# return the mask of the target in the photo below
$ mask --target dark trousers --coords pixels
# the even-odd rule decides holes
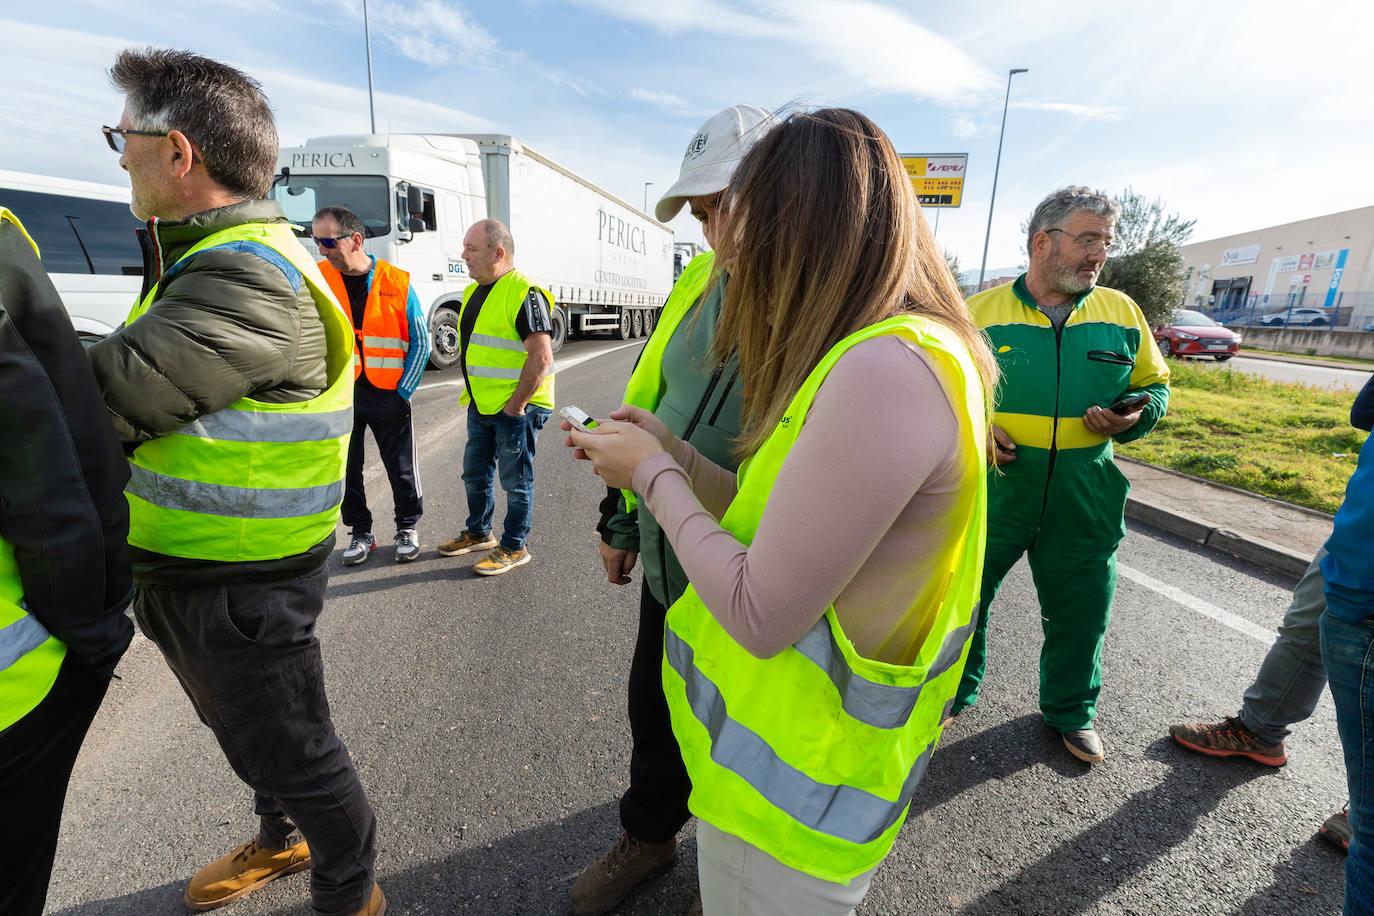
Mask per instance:
[[[662,670],[666,608],[654,597],[646,581],[642,588],[639,627],[628,684],[628,716],[632,737],[630,784],[620,802],[620,814],[623,827],[632,836],[644,842],[663,843],[674,837],[691,816],[687,804],[691,786],[671,724],[662,684]]]
[[[108,670],[95,670],[79,662],[69,653],[50,692],[29,714],[0,733],[0,799],[4,800],[6,828],[0,831],[0,870],[5,878],[0,883],[0,914],[7,916],[37,916],[42,913],[56,851],[62,811],[70,775],[82,743],[111,681]]]
[[[159,646],[202,720],[213,732],[234,771],[255,793],[255,810],[260,816],[259,844],[278,850],[305,837],[312,853],[312,901],[317,914],[353,914],[366,904],[373,882],[375,818],[346,749],[334,731],[325,692],[320,645],[313,629],[323,606],[327,574],[323,566],[310,574],[271,582],[184,587],[150,586],[137,588],[134,606],[140,628]]]
[[[359,384],[355,386],[354,425],[347,456],[345,492],[341,508],[342,520],[355,536],[372,533],[373,518],[367,506],[364,483],[364,432],[371,429],[391,486],[397,531],[415,528],[422,515],[422,495],[417,466],[417,451],[413,429],[411,404],[393,390],[387,391]]]

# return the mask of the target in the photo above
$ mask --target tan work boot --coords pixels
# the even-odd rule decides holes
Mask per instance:
[[[661,844],[644,843],[623,832],[614,847],[580,874],[571,888],[571,903],[573,912],[579,916],[595,916],[613,909],[637,885],[661,874],[671,866],[676,852],[676,838]]]
[[[379,884],[374,883],[370,897],[366,905],[353,916],[384,916],[387,909],[387,902]]]
[[[256,890],[275,878],[306,869],[310,864],[310,853],[307,843],[303,841],[284,850],[272,850],[261,847],[255,839],[201,869],[191,880],[185,892],[184,899],[189,908],[199,911],[213,909],[230,903]]]

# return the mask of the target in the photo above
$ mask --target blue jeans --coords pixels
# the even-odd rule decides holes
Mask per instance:
[[[1321,619],[1321,647],[1336,709],[1338,728],[1344,753],[1350,798],[1349,820],[1353,833],[1346,866],[1345,916],[1366,916],[1374,913],[1374,765],[1374,683],[1374,617],[1354,623],[1326,612]]]
[[[1279,744],[1291,733],[1288,726],[1309,717],[1314,710],[1326,685],[1327,675],[1322,659],[1319,624],[1326,605],[1320,562],[1327,552],[1323,547],[1318,552],[1295,588],[1277,638],[1267,654],[1253,684],[1246,690],[1238,717],[1245,726],[1266,742]]]
[[[470,402],[467,417],[467,436],[462,475],[466,490],[469,509],[466,530],[474,534],[486,534],[491,531],[494,509],[493,472],[499,469],[500,484],[505,492],[507,508],[500,547],[514,551],[523,547],[530,529],[532,516],[533,464],[538,434],[552,411],[530,404],[522,417],[512,417],[501,411],[493,416],[483,416]]]

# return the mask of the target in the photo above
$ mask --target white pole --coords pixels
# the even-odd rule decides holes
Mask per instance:
[[[1016,68],[1009,71],[1007,87],[998,146],[990,204],[987,230],[985,236],[985,244],[979,276],[978,291],[982,291],[985,272],[993,213],[998,174],[1000,169],[1000,159],[1004,134],[1011,81],[1014,74],[1028,72],[1027,68]]]
[[[368,24],[367,1],[363,0],[363,10],[368,74],[370,119],[371,133],[376,134],[375,107],[373,96],[373,80],[372,63],[370,49],[370,33]]]

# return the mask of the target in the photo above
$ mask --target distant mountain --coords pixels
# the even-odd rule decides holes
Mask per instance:
[[[985,273],[985,279],[1009,276],[1013,277],[1018,276],[1023,272],[1023,268],[1013,266],[1011,267],[989,267]],[[976,267],[962,272],[960,278],[961,286],[971,286],[977,284],[979,277],[979,271]]]

